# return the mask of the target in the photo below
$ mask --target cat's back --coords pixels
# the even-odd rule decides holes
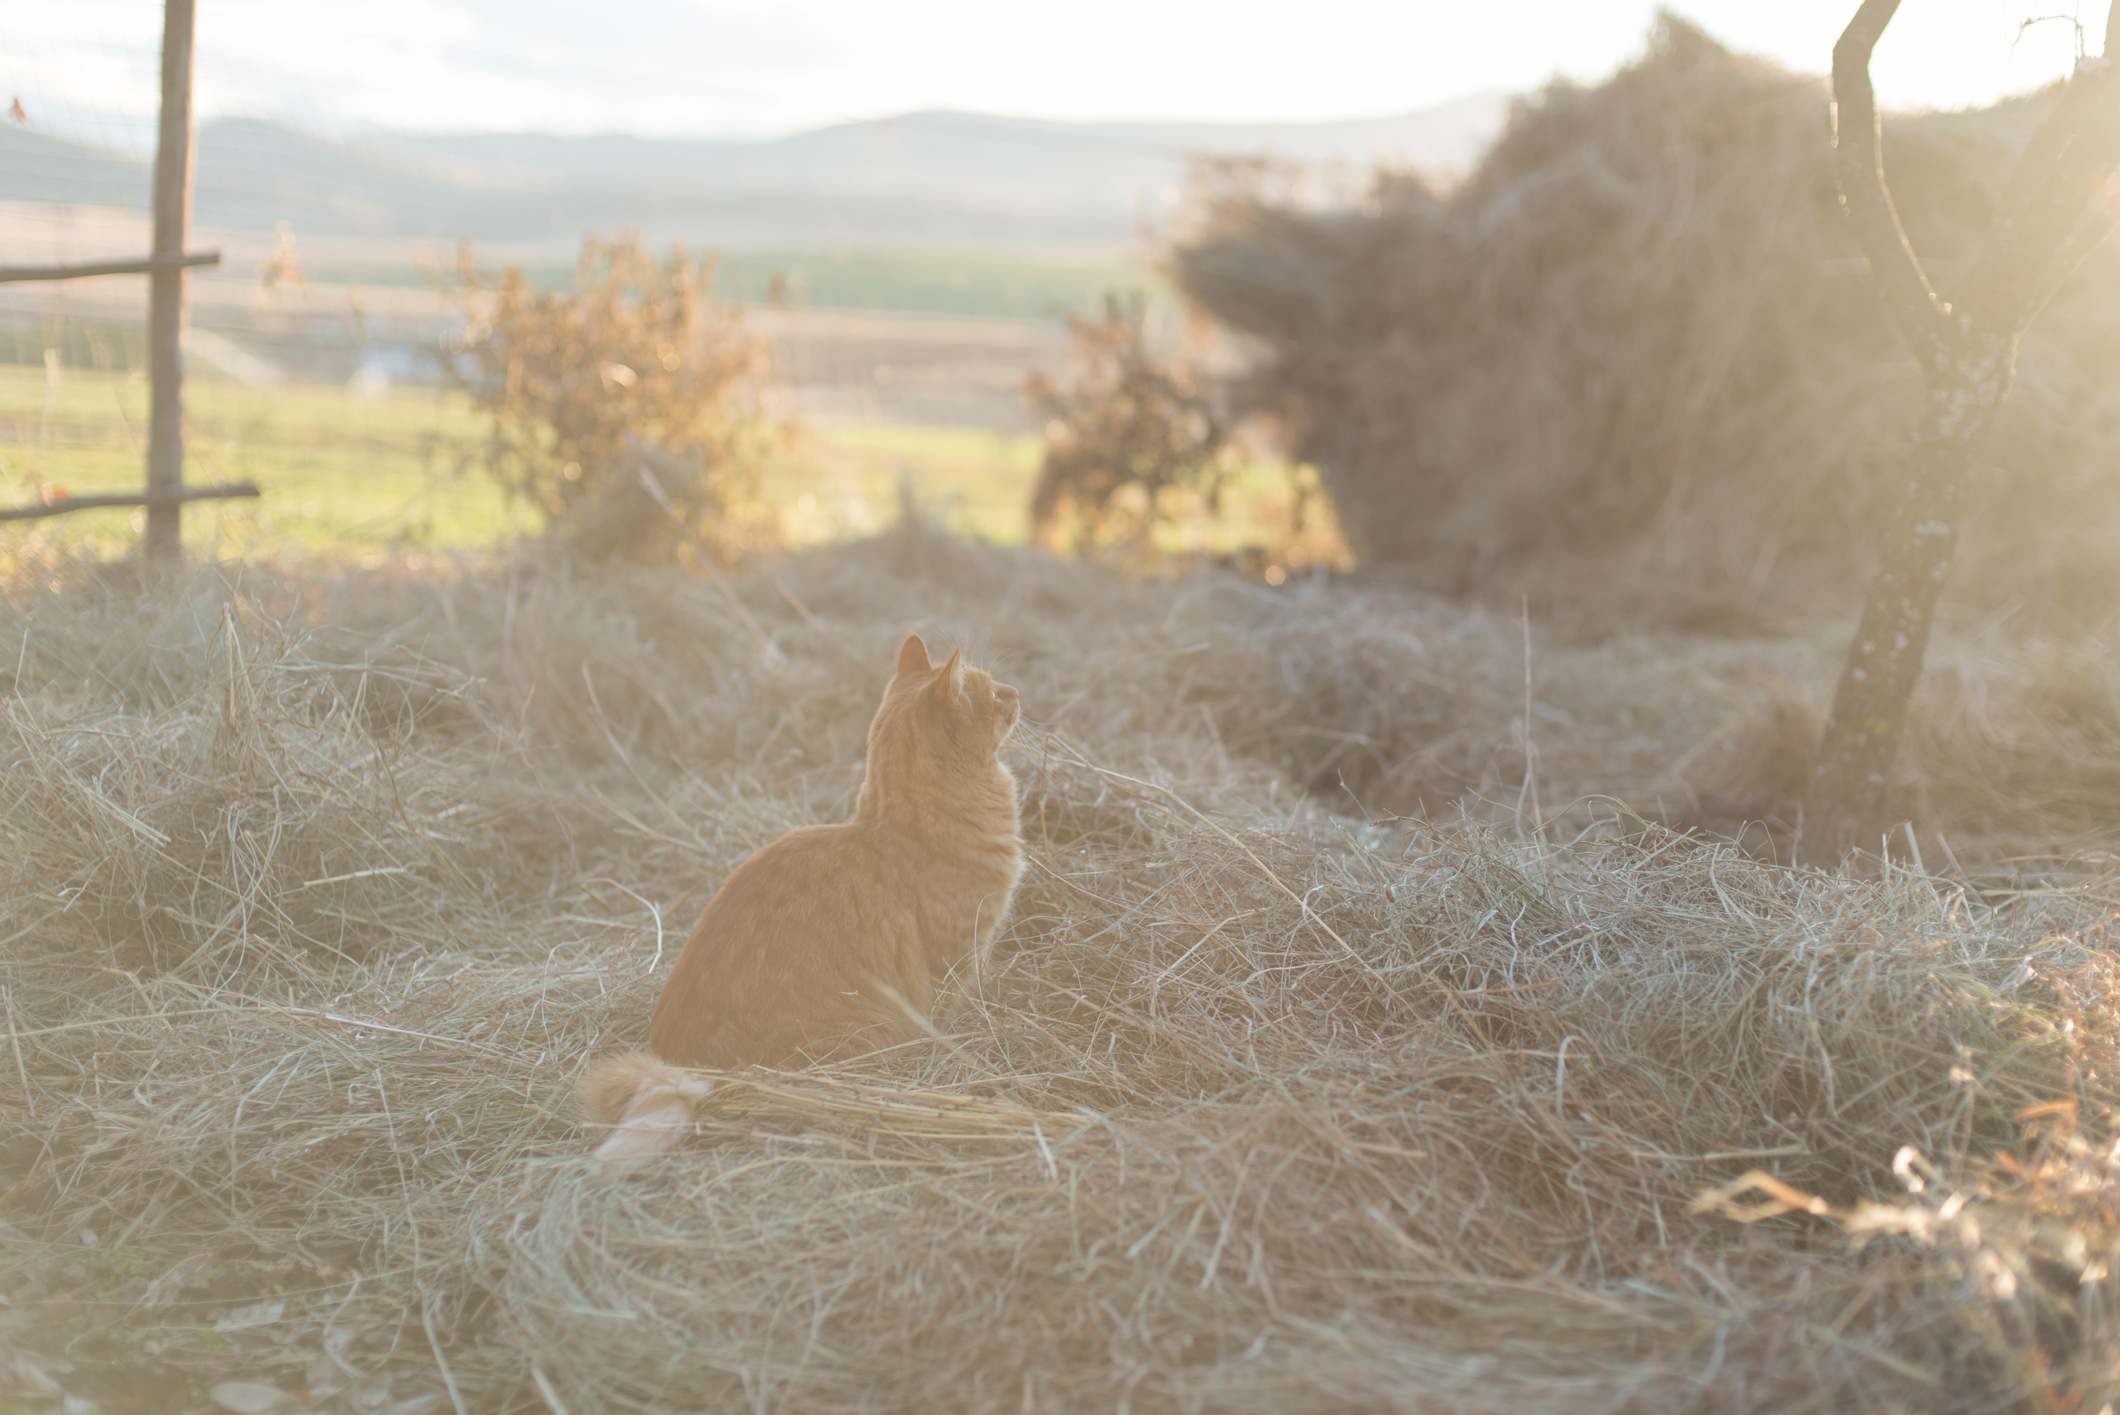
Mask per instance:
[[[877,952],[888,952],[894,912],[884,883],[890,867],[872,831],[858,823],[812,825],[784,834],[738,864],[702,911],[657,1003],[649,1029],[654,1054],[679,1064],[737,1067],[760,1063],[777,1065],[845,1019],[850,1007],[835,999],[860,991],[860,975],[873,970]]]
[[[852,822],[802,827],[782,835],[737,864],[703,911],[692,935],[724,950],[747,940],[758,949],[791,943],[812,924],[833,921],[861,890],[861,881],[874,876],[878,863],[873,833]]]

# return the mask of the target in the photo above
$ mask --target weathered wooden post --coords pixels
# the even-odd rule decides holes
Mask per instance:
[[[174,563],[181,555],[181,497],[183,489],[183,355],[187,318],[187,270],[184,262],[192,198],[195,133],[192,108],[195,19],[194,0],[165,0],[159,129],[153,193],[153,236],[149,323],[151,407],[147,478],[146,559]]]
[[[37,519],[94,507],[145,505],[147,509],[145,559],[172,564],[181,556],[180,512],[183,501],[257,498],[260,489],[249,483],[185,489],[182,474],[182,354],[187,321],[186,272],[190,267],[220,264],[220,252],[187,253],[195,139],[192,106],[195,0],[165,0],[160,127],[155,171],[153,249],[148,257],[40,266],[0,266],[0,285],[145,274],[150,276],[149,344],[151,388],[150,435],[145,492],[51,497],[26,507],[0,508],[0,522]]]

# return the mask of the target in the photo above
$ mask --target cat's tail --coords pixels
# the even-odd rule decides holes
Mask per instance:
[[[711,1079],[674,1067],[647,1053],[634,1053],[596,1062],[585,1070],[575,1088],[590,1123],[612,1128],[594,1153],[601,1161],[623,1163],[652,1157],[673,1147],[689,1131],[696,1105],[712,1089]]]

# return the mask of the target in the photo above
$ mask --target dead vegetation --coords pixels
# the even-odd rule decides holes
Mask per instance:
[[[143,590],[126,567],[24,565],[0,599],[0,1399],[74,1412],[799,1411],[2104,1411],[2120,1398],[2119,976],[2110,942],[2120,824],[2120,666],[2102,641],[2008,639],[1994,623],[1938,644],[1893,789],[1902,827],[1864,877],[1784,869],[1836,638],[1751,641],[1632,630],[1589,640],[1373,579],[1262,585],[1212,571],[1159,581],[946,539],[924,528],[755,565],[734,583],[661,565],[675,533],[636,464],[709,475],[724,427],[633,442],[667,339],[626,360],[525,287],[494,297],[542,320],[581,430],[568,452],[490,343],[498,444],[550,495],[560,534],[487,554],[349,566],[221,566]],[[1413,579],[1485,590],[1532,567],[1643,622],[1730,628],[1845,571],[1912,378],[1833,227],[1818,86],[1737,59],[1669,20],[1647,60],[1599,90],[1549,90],[1458,194],[1387,180],[1370,213],[1317,216],[1235,189],[1180,267],[1191,288],[1274,357],[1253,401],[1297,427],[1370,555],[1422,561]],[[916,1047],[823,1071],[727,1077],[682,1153],[624,1178],[592,1169],[568,1085],[589,1056],[639,1043],[661,975],[698,906],[735,861],[784,830],[849,810],[868,716],[904,629],[956,640],[1022,690],[1027,882],[988,984]],[[2045,614],[2109,604],[2102,265],[2028,342],[2018,396],[1987,454],[2006,465],[1968,581]],[[1963,260],[2037,101],[1892,129],[1895,190],[1931,269]],[[592,258],[597,294],[646,335],[700,280],[635,253]],[[1170,389],[1163,431],[1191,435],[1194,389]],[[637,277],[675,302],[628,305]]]
[[[443,288],[466,320],[441,368],[488,419],[488,434],[475,459],[510,496],[529,503],[577,556],[669,560],[681,535],[660,502],[671,503],[677,523],[736,549],[757,541],[757,476],[774,428],[747,404],[765,367],[765,348],[743,330],[740,312],[716,303],[711,294],[715,263],[674,246],[658,260],[638,234],[584,239],[571,290],[538,291],[518,265],[495,274],[481,267],[467,242]],[[643,486],[643,468],[657,480],[655,493]]]
[[[1045,452],[1029,508],[1031,539],[1043,547],[1090,549],[1117,544],[1145,547],[1156,524],[1179,513],[1179,501],[1190,499],[1211,515],[1218,513],[1222,481],[1227,471],[1227,429],[1208,389],[1182,364],[1159,361],[1148,348],[1144,326],[1146,299],[1137,292],[1130,296],[1106,294],[1101,317],[1067,316],[1075,375],[1065,387],[1036,372],[1026,379],[1025,392],[1034,411],[1045,420]]]
[[[1836,198],[1826,84],[1729,53],[1685,21],[1663,17],[1643,58],[1595,88],[1561,82],[1519,105],[1503,135],[1461,187],[1441,194],[1411,175],[1383,173],[1360,210],[1306,209],[1256,165],[1207,174],[1200,225],[1173,253],[1172,273],[1186,293],[1258,352],[1239,409],[1273,415],[1323,473],[1357,553],[1436,589],[1532,593],[1610,624],[1654,623],[1729,631],[1849,602],[1862,580],[1920,402],[1920,373],[1878,301]],[[2120,515],[2109,452],[2118,426],[2120,250],[2093,255],[2024,338],[2017,388],[1974,451],[1977,475],[1954,599],[1982,615],[2010,606],[2025,623],[2081,627],[2115,609],[2109,550]],[[1981,111],[1886,119],[1884,139],[1892,193],[1914,249],[1946,299],[1960,292],[2019,151],[2052,101],[2036,94]]]
[[[2114,1395],[2114,1311],[2112,882],[2094,856],[1985,891],[1894,866],[1870,881],[1794,872],[1649,825],[1595,794],[1672,808],[1735,770],[1745,713],[1817,691],[1802,645],[1536,642],[1528,734],[1520,626],[1488,613],[1340,582],[1270,591],[1224,575],[1153,584],[908,530],[756,570],[733,589],[661,568],[603,570],[532,553],[364,570],[217,569],[143,597],[114,573],[53,569],[10,585],[0,720],[0,1099],[6,1118],[0,1378],[17,1398],[133,1410],[921,1409],[926,1410],[2097,1410]],[[847,810],[873,694],[906,626],[967,644],[1023,691],[1032,726],[1017,749],[1033,863],[991,987],[920,1047],[830,1072],[751,1077],[718,1093],[699,1142],[629,1180],[590,1170],[567,1083],[589,1054],[637,1042],[670,951],[725,869],[776,832]],[[1920,783],[1968,870],[2114,817],[2120,700],[2101,656],[2057,652],[1994,664],[1961,647],[1922,710]],[[1757,1170],[1820,1209],[1740,1222],[1698,1197]],[[1528,746],[1553,826],[1523,805]]]

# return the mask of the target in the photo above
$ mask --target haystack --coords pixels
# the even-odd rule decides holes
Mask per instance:
[[[734,583],[534,554],[366,569],[227,567],[141,597],[53,566],[0,590],[0,1022],[0,1399],[134,1411],[1102,1411],[2097,1410],[2114,1396],[2120,1249],[2111,1129],[2120,1098],[2110,873],[2094,859],[2026,888],[1981,889],[1894,868],[1873,881],[1795,873],[1592,806],[1572,813],[1567,847],[1519,806],[1532,736],[1547,796],[1684,794],[1669,751],[1743,706],[1673,686],[1741,678],[1735,647],[1540,644],[1527,732],[1520,627],[1483,611],[1332,582],[1273,591],[1226,576],[1127,586],[1090,567],[917,535],[795,557]],[[823,1072],[733,1077],[681,1152],[630,1178],[596,1171],[567,1086],[587,1056],[635,1044],[683,928],[730,865],[780,831],[847,811],[880,678],[906,625],[969,644],[1023,690],[1030,720],[1016,749],[1031,867],[988,990],[904,1052]],[[1961,718],[2054,779],[2101,740],[2040,738],[2030,695],[1972,703]],[[1398,794],[1432,818],[1364,825],[1348,797]],[[2048,681],[2120,705],[2113,674],[2087,662]]]
[[[1360,554],[1442,589],[1556,589],[1662,622],[1722,625],[1788,600],[1849,604],[1870,551],[1881,490],[1904,453],[1921,386],[1911,357],[1882,309],[1836,202],[1827,85],[1730,52],[1688,23],[1663,16],[1642,58],[1596,88],[1561,81],[1516,106],[1504,135],[1460,188],[1441,194],[1413,175],[1381,172],[1363,209],[1317,211],[1277,195],[1257,169],[1207,192],[1200,227],[1171,257],[1184,292],[1256,349],[1244,402],[1283,421],[1298,454],[1320,466]],[[2101,615],[2116,603],[2110,548],[2120,525],[2120,487],[2111,451],[2120,432],[2120,251],[2096,254],[2025,339],[2018,387],[1978,455],[1989,467],[1957,590],[1961,603]],[[1912,241],[1946,298],[1978,249],[2002,183],[2049,100],[2033,95],[1979,111],[1887,119],[1887,176]]]

